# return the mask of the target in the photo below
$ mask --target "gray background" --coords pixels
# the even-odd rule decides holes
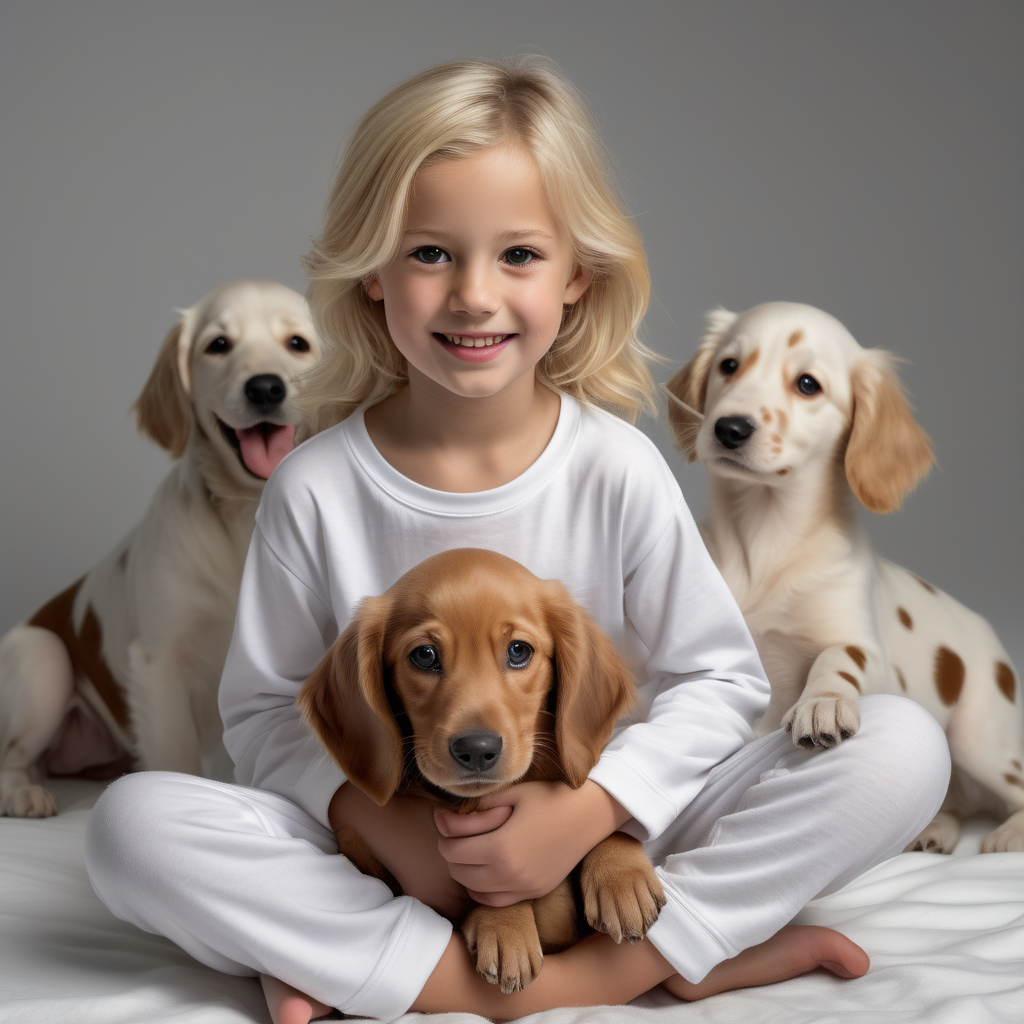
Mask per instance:
[[[262,276],[304,288],[298,258],[317,231],[340,140],[370,104],[407,75],[443,59],[529,50],[549,54],[587,94],[615,156],[624,192],[644,234],[656,284],[646,338],[667,359],[660,380],[689,357],[700,337],[703,311],[717,304],[739,310],[772,298],[811,302],[840,317],[864,345],[887,347],[910,360],[902,372],[941,464],[898,516],[865,516],[878,548],[992,619],[1019,666],[1024,665],[1021,418],[1022,150],[1024,4],[1013,2],[807,2],[577,3],[491,2],[90,3],[6,2],[2,17],[2,363],[0,367],[0,628],[6,629],[81,574],[136,522],[168,464],[164,453],[136,434],[128,415],[175,312],[226,279]],[[699,515],[704,499],[703,469],[681,465],[661,424],[647,422]]]

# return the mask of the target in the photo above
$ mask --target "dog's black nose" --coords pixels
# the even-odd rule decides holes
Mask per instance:
[[[756,429],[756,424],[749,416],[726,416],[717,420],[714,427],[714,432],[719,441],[726,447],[730,449],[736,449],[743,445]]]
[[[496,765],[502,746],[502,738],[491,731],[475,731],[457,735],[450,740],[449,749],[451,754],[461,767],[477,772],[485,771]]]
[[[260,374],[252,377],[245,383],[244,392],[247,399],[255,405],[265,407],[280,404],[286,396],[286,387],[284,382],[277,374]]]

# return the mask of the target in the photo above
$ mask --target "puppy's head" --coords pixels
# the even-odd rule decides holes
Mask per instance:
[[[635,692],[628,663],[557,581],[541,581],[516,562],[488,550],[458,549],[428,558],[398,580],[384,595],[365,599],[350,625],[332,646],[297,697],[297,703],[348,779],[383,806],[406,778],[418,772],[430,784],[458,798],[478,797],[512,784],[527,775],[581,786]],[[407,750],[416,764],[403,764]]]
[[[738,315],[719,309],[708,315],[708,330],[694,358],[667,383],[670,392],[700,415],[695,415],[670,400],[669,417],[679,450],[691,461],[699,460],[715,475],[747,482],[783,487],[808,467],[824,467],[841,459],[852,491],[867,508],[877,512],[893,512],[935,461],[926,435],[914,420],[888,352],[863,349],[837,319],[811,306],[773,301]]]
[[[283,285],[260,281],[237,281],[214,290],[192,307],[182,311],[180,320],[166,338],[152,372],[135,407],[139,429],[177,457],[181,456],[192,434],[236,484],[257,490],[294,443],[295,427],[301,417],[296,379],[319,359],[320,346],[302,296]]]

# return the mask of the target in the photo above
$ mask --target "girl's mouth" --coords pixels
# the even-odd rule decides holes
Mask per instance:
[[[471,335],[449,334],[434,332],[433,337],[454,357],[471,362],[484,362],[495,358],[506,348],[509,341],[515,338],[517,334]]]

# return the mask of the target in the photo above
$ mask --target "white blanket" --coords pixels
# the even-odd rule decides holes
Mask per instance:
[[[796,921],[837,927],[870,953],[872,968],[861,980],[841,981],[821,971],[774,986],[727,993],[696,1003],[681,1004],[659,989],[626,1007],[553,1010],[527,1019],[533,1024],[574,1024],[578,1022],[657,1024],[875,1024],[879,1021],[963,1024],[1024,1022],[1024,853],[972,856],[992,821],[976,821],[952,858],[920,853],[902,855],[873,870],[839,892],[808,904]],[[167,940],[146,934],[114,918],[92,892],[83,863],[83,834],[89,811],[101,786],[69,779],[56,785],[61,815],[47,820],[0,819],[0,1023],[7,1024],[269,1024],[257,981],[221,975],[197,963]],[[483,1024],[482,1017],[449,1013],[435,1019],[450,1024]]]

